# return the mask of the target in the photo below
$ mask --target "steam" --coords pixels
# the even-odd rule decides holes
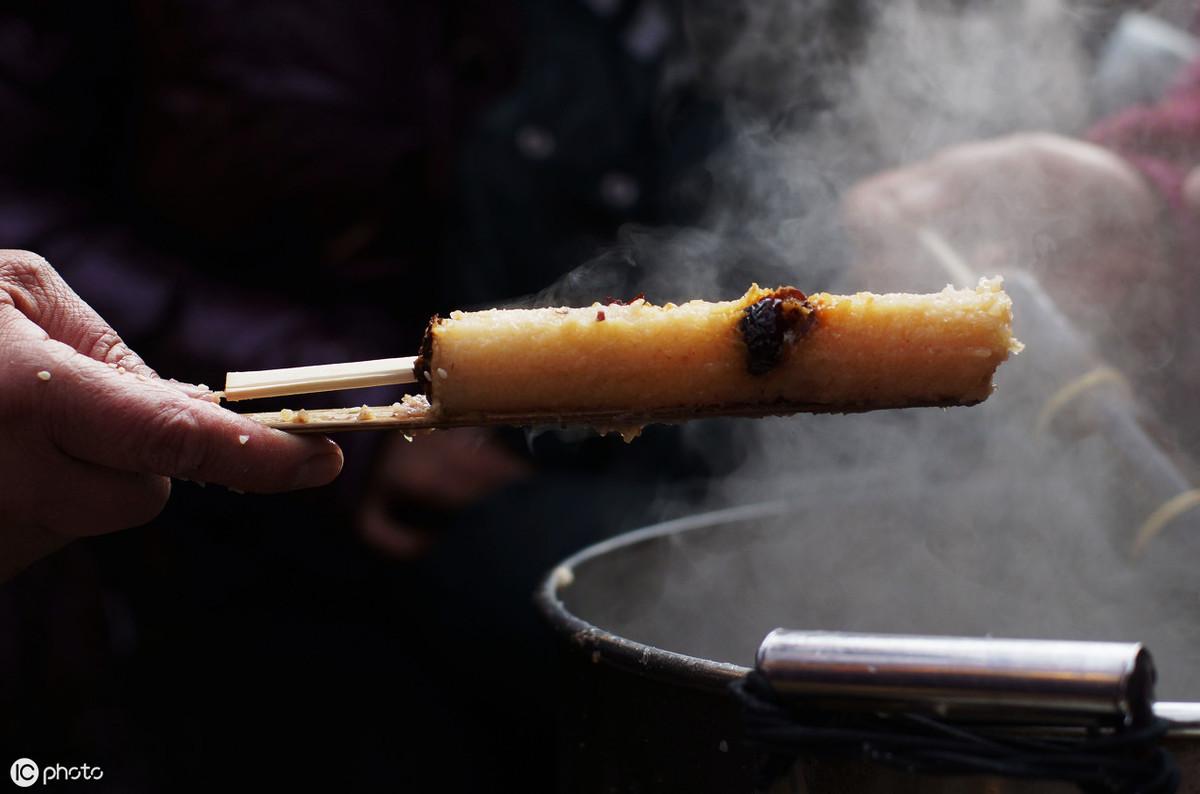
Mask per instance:
[[[980,407],[741,421],[738,430],[753,451],[744,467],[714,489],[708,504],[662,504],[664,516],[762,499],[793,498],[802,508],[763,531],[728,531],[725,543],[677,548],[656,594],[656,609],[639,609],[609,628],[647,642],[727,661],[749,662],[760,637],[771,627],[984,634],[1144,641],[1158,659],[1161,697],[1200,700],[1200,576],[1200,526],[1177,521],[1135,559],[1130,550],[1138,524],[1188,482],[1137,422],[1139,405],[1118,381],[1089,390],[1047,421],[1044,408],[1059,389],[1105,362],[1096,352],[1126,330],[1108,318],[1060,313],[1071,292],[1047,300],[1036,277],[1046,276],[1046,247],[1079,236],[1073,213],[1039,182],[1014,198],[1010,184],[992,194],[981,184],[967,213],[948,214],[944,235],[979,270],[1008,276],[1025,353],[1001,367],[996,394]],[[1088,61],[1082,38],[1095,15],[1078,5],[1040,0],[958,5],[907,0],[871,5],[868,33],[857,39],[838,26],[854,4],[748,0],[735,3],[692,4],[681,73],[697,74],[725,100],[733,130],[728,145],[710,161],[713,199],[696,229],[624,229],[619,245],[535,299],[546,304],[644,292],[655,301],[740,295],[750,281],[793,284],[807,291],[896,288],[923,291],[945,285],[947,273],[913,238],[880,270],[848,250],[840,203],[854,184],[878,170],[920,160],[954,144],[1029,130],[1077,134],[1089,124]],[[1170,316],[1153,281],[1135,300],[1140,316]],[[685,425],[684,437],[701,449],[710,426]],[[1032,237],[1021,237],[1031,212],[1047,219]]]
[[[926,157],[950,145],[1025,130],[1078,132],[1087,121],[1087,64],[1080,37],[1079,21],[1063,3],[1028,0],[999,4],[973,4],[967,11],[921,11],[922,5],[910,0],[885,6],[879,23],[867,44],[866,57],[850,74],[847,110],[856,124],[867,128],[884,164],[906,163]]]

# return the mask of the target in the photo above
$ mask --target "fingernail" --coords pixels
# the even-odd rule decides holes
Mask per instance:
[[[310,458],[300,465],[293,481],[293,488],[305,488],[323,485],[331,481],[339,474],[342,467],[342,455],[338,452],[333,454],[325,453]]]

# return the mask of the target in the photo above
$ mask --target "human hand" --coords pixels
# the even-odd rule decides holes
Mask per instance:
[[[398,434],[391,435],[385,443],[359,511],[357,523],[361,537],[369,545],[390,556],[401,559],[413,558],[426,550],[436,537],[436,531],[457,512],[529,474],[530,468],[525,462],[497,442],[490,432],[477,428],[463,428],[424,434],[409,442]]]
[[[846,224],[857,250],[857,263],[864,267],[873,281],[900,288],[932,287],[945,282],[945,274],[929,269],[929,256],[917,246],[917,229],[934,229],[960,251],[978,273],[1021,267],[1034,272],[1067,309],[1086,312],[1090,306],[1111,307],[1115,296],[1127,296],[1132,286],[1163,277],[1165,260],[1160,251],[1158,211],[1153,194],[1134,169],[1116,155],[1087,142],[1041,133],[1028,133],[952,147],[923,162],[880,174],[859,183],[847,194],[843,207]]]
[[[244,491],[273,492],[321,485],[335,478],[342,466],[341,450],[326,438],[292,436],[250,421],[205,399],[201,388],[160,379],[40,256],[22,251],[0,251],[0,581],[76,537],[104,533],[145,523],[159,513],[170,496],[170,476],[221,484]]]

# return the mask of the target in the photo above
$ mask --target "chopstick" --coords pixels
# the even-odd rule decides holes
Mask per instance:
[[[404,384],[416,382],[414,367],[417,356],[404,357],[265,370],[227,373],[223,398],[232,401],[313,393],[379,386]]]
[[[977,278],[973,269],[955,247],[951,245],[941,233],[930,226],[921,225],[915,229],[916,239],[925,252],[940,265],[956,286],[965,287],[971,286]]]
[[[293,433],[323,433],[368,430],[390,430],[413,431],[429,430],[447,426],[423,399],[408,403],[395,403],[390,406],[368,406],[344,408],[306,409],[247,413],[242,415],[267,426]]]
[[[407,402],[384,406],[294,410],[248,413],[244,416],[276,429],[294,433],[325,433],[376,430],[422,431],[472,426],[591,426],[601,433],[618,432],[630,437],[647,424],[676,424],[697,419],[721,417],[758,417],[781,416],[799,413],[856,413],[871,410],[914,407],[951,407],[965,404],[957,401],[943,401],[918,404],[907,402],[901,405],[877,404],[852,404],[830,405],[781,402],[765,404],[706,406],[639,411],[546,412],[513,414],[477,414],[444,416],[421,400],[409,398]]]

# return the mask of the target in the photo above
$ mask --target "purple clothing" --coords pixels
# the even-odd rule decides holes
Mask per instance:
[[[1171,227],[1175,260],[1186,276],[1195,278],[1195,262],[1200,261],[1200,216],[1185,206],[1182,193],[1184,184],[1190,172],[1200,166],[1200,62],[1194,62],[1183,74],[1171,91],[1157,105],[1131,108],[1095,126],[1089,133],[1090,140],[1119,154],[1138,170],[1163,201]]]
[[[1155,106],[1131,108],[1097,125],[1089,134],[1090,140],[1113,150],[1127,159],[1141,172],[1173,209],[1182,207],[1182,186],[1189,172],[1200,164],[1200,63],[1194,63],[1165,99]]]
[[[431,290],[443,230],[445,191],[463,130],[474,113],[512,78],[517,47],[510,4],[475,0],[454,3],[318,2],[303,5],[270,0],[250,5],[226,2],[16,4],[0,14],[0,246],[36,249],[148,359],[174,377],[213,382],[226,370],[394,355],[415,348],[426,319],[440,304]]]

